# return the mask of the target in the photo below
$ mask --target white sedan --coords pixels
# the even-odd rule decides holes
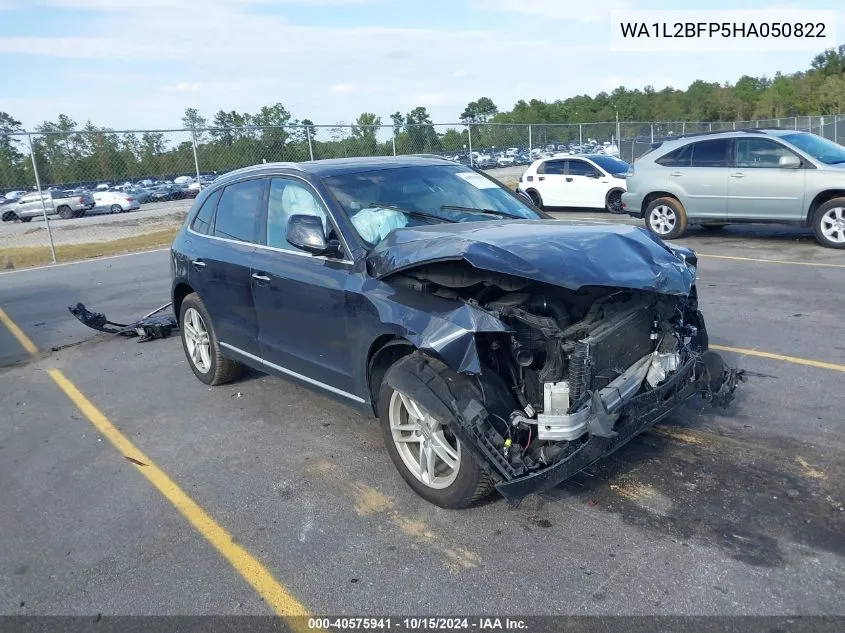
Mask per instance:
[[[140,209],[140,204],[138,200],[129,194],[118,191],[94,191],[93,194],[96,208],[108,208],[111,213],[120,213],[132,210]]]
[[[607,155],[580,155],[545,158],[535,161],[520,178],[517,191],[526,194],[538,208],[551,207],[603,208],[609,211],[621,212],[621,195],[626,189],[626,178],[631,166],[628,163]]]

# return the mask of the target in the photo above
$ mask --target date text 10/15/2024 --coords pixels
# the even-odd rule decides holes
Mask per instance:
[[[526,629],[527,625],[524,620],[511,618],[489,617],[401,617],[397,618],[387,617],[375,617],[371,618],[355,617],[316,617],[308,619],[308,628],[323,630],[383,630],[406,631],[437,631],[460,630],[490,631],[509,630],[517,631]]]

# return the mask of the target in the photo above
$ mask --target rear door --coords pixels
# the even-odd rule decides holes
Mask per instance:
[[[667,171],[668,188],[680,198],[690,220],[705,220],[711,222],[725,222],[727,214],[727,185],[729,168],[728,163],[731,146],[731,138],[718,138],[695,142],[670,154],[656,162],[664,166]]]
[[[254,253],[260,219],[259,212],[263,208],[268,182],[267,178],[254,178],[233,183],[213,194],[206,200],[191,227],[191,231],[206,236],[191,263],[189,281],[207,307],[221,344],[252,355],[258,355],[258,325],[251,287],[251,260]]]
[[[728,220],[765,220],[786,221],[805,219],[804,205],[806,168],[783,168],[779,166],[779,158],[792,156],[801,160],[799,156],[780,143],[768,138],[735,138],[735,149],[728,181]]]
[[[545,205],[550,206],[565,206],[570,195],[566,186],[568,184],[565,179],[566,160],[548,160],[541,163],[537,168],[536,181],[536,188],[539,192]]]
[[[295,214],[317,215],[322,218],[326,234],[331,236],[336,229],[322,200],[310,184],[297,177],[272,177],[269,191],[266,221],[252,264],[252,290],[258,318],[260,355],[264,360],[274,365],[277,370],[347,397],[353,392],[351,346],[349,340],[346,289],[353,263],[345,257],[315,256],[296,248],[286,240],[287,221]]]

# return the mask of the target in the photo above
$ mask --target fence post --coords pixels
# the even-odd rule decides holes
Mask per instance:
[[[27,133],[28,140],[37,190],[40,196],[43,216],[48,235],[53,263],[57,263],[56,253],[50,223],[47,214],[46,205],[41,187],[40,179],[37,167],[37,162],[35,156],[31,133]]]
[[[651,143],[654,144],[654,126],[653,122],[650,126],[651,134]]]
[[[393,155],[395,158],[396,154],[396,130],[394,126],[390,129],[392,130],[391,135],[392,147]]]
[[[195,131],[192,131],[192,147],[196,173],[197,181],[200,186],[200,191],[202,188],[201,179],[199,165],[198,161],[197,144],[196,135]]]
[[[528,143],[529,155],[533,149],[532,136],[532,127],[529,123],[528,128]]]
[[[735,131],[736,127],[736,121],[734,121],[733,124],[733,128]]]
[[[468,127],[468,140],[469,156],[470,166],[472,167],[474,166],[473,155],[472,145],[471,128],[471,123]]]
[[[794,119],[794,129],[797,130],[798,128],[797,120],[797,116],[795,116]]]
[[[582,145],[583,145],[583,124],[579,124],[579,146]]]
[[[682,124],[682,136],[685,135],[685,121],[683,121]]]
[[[310,126],[306,126],[306,133],[309,151],[309,156],[311,161],[315,160],[313,152],[312,141],[310,130]]]
[[[709,122],[709,130],[707,130],[712,132],[712,122]]]

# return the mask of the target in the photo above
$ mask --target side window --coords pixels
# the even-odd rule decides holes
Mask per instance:
[[[565,173],[565,161],[561,160],[556,161],[552,160],[553,161],[546,161],[539,166],[537,172],[538,174],[555,175],[561,175]]]
[[[736,155],[735,162],[736,166],[750,168],[758,167],[779,168],[779,158],[786,156],[795,156],[787,148],[771,140],[758,138],[736,139]]]
[[[682,167],[689,167],[691,164],[692,149],[694,144],[689,144],[670,152],[655,161],[655,163],[663,166]]]
[[[268,205],[266,244],[271,247],[298,252],[302,252],[287,241],[286,236],[288,221],[292,215],[313,215],[321,218],[325,233],[329,235],[329,224],[326,212],[321,203],[311,189],[302,183],[291,179],[279,178],[272,178],[270,186]]]
[[[693,167],[727,167],[727,152],[731,142],[727,139],[715,139],[695,143],[693,147],[691,165]]]
[[[262,201],[266,179],[254,179],[233,184],[225,187],[218,203],[214,222],[213,235],[218,237],[248,242],[255,242],[255,228],[259,207]]]
[[[210,195],[205,201],[191,224],[191,229],[197,233],[206,234],[211,223],[213,215],[222,194],[223,189],[219,189]]]
[[[581,160],[568,160],[568,175],[581,176],[590,176],[598,172],[593,166],[586,162]]]

